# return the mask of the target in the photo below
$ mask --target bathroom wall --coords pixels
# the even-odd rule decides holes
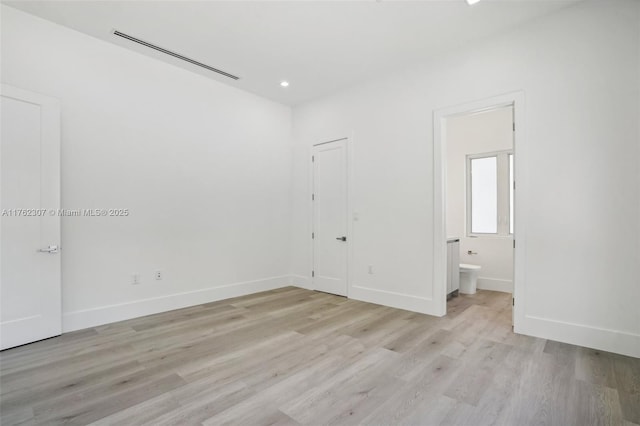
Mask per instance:
[[[478,279],[478,288],[508,292],[513,292],[513,259],[512,238],[493,236],[468,237],[466,227],[466,155],[513,149],[512,112],[512,106],[477,114],[452,117],[446,120],[447,186],[446,192],[447,204],[447,236],[460,237],[460,262],[483,266]],[[477,253],[473,255],[466,254],[470,250]]]

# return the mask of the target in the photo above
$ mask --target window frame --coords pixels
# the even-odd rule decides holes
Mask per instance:
[[[514,155],[513,149],[504,150],[481,153],[467,154],[465,160],[466,185],[465,189],[466,193],[466,204],[465,211],[466,233],[467,237],[478,238],[513,238],[511,231],[511,193],[510,156]],[[487,158],[496,157],[497,199],[496,233],[486,233],[472,232],[472,170],[471,166],[472,160]]]

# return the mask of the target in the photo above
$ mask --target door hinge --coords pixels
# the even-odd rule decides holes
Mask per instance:
[[[312,233],[312,239],[316,238],[315,237],[315,235],[313,231]]]
[[[512,298],[512,306],[515,306],[515,298]]]
[[[515,121],[512,126],[513,131],[515,132],[516,128]]]
[[[312,201],[316,200],[315,199],[315,194],[312,194]]]
[[[516,242],[514,238],[513,243],[513,247],[515,250],[516,246]]]
[[[312,156],[312,162],[316,161],[315,160],[315,156]]]
[[[311,276],[314,277],[315,275],[315,271],[312,271],[312,272]]]

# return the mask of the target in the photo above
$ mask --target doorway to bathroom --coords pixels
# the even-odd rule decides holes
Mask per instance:
[[[502,307],[502,321],[514,323],[513,308],[514,304],[516,208],[515,204],[516,126],[516,103],[514,99],[501,99],[492,104],[487,101],[436,112],[434,117],[436,124],[436,150],[440,150],[440,160],[442,207],[442,236],[440,248],[444,248],[441,266],[445,299],[445,314],[454,317],[475,305],[478,310],[487,305]]]

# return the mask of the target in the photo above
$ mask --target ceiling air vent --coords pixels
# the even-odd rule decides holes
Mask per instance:
[[[123,38],[168,55],[195,65],[213,72],[217,73],[235,80],[239,80],[239,77],[223,71],[202,63],[193,59],[186,57],[182,55],[144,41],[129,35],[116,30],[112,31],[115,36]]]

